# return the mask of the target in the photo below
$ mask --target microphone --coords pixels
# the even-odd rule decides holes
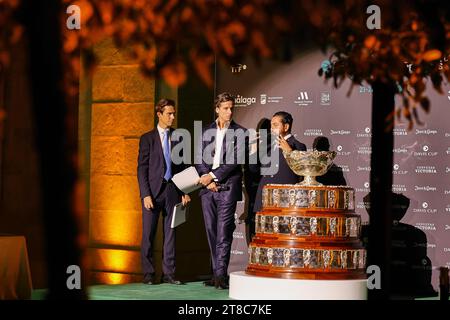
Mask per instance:
[[[219,184],[217,181],[216,184],[218,191],[226,191],[230,190],[230,186],[225,184]]]

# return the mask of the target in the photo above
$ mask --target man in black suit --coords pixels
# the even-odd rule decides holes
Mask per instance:
[[[163,211],[163,262],[162,269],[163,273],[162,282],[173,284],[182,284],[182,282],[175,279],[175,230],[171,228],[171,223],[174,205],[181,202],[185,205],[190,201],[189,196],[181,193],[175,186],[171,180],[172,176],[184,169],[184,165],[175,165],[172,161],[171,149],[176,145],[176,141],[172,142],[170,138],[174,130],[171,127],[175,118],[175,101],[168,99],[161,99],[154,108],[158,119],[157,127],[141,136],[140,140],[137,172],[142,206],[142,213],[143,223],[141,253],[142,270],[145,284],[154,284],[155,269],[153,263],[152,253],[160,212]]]
[[[234,218],[237,202],[242,200],[242,165],[246,162],[247,130],[236,123],[232,119],[234,104],[234,97],[228,93],[222,93],[215,99],[215,111],[217,115],[217,120],[203,129],[202,140],[197,151],[196,168],[201,177],[199,181],[205,188],[200,191],[204,219],[211,256],[213,273],[213,278],[203,284],[209,286],[214,286],[219,289],[228,289],[228,268],[235,225]]]
[[[261,172],[262,177],[259,184],[253,208],[254,213],[260,211],[262,206],[262,190],[265,184],[295,184],[299,182],[299,178],[289,167],[282,153],[283,150],[288,151],[297,150],[306,151],[306,145],[295,139],[291,132],[293,121],[291,114],[283,111],[279,111],[272,116],[271,123],[271,131],[273,138],[274,136],[273,143],[269,146],[266,159],[279,159],[274,163],[262,160],[260,165],[250,165],[250,170],[254,171]],[[271,171],[274,171],[273,174],[265,174],[263,170],[275,166]],[[278,157],[272,157],[273,152],[278,152]]]

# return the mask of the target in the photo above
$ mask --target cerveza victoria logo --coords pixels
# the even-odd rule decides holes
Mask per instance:
[[[435,166],[416,166],[415,173],[422,174],[437,174],[437,171]]]
[[[240,95],[237,95],[235,98],[235,107],[244,107],[249,106],[256,103],[256,97],[244,97]]]
[[[306,129],[304,132],[304,136],[323,136],[322,130],[320,129],[312,128],[310,129]]]
[[[392,187],[392,191],[395,192],[399,193],[400,192],[407,192],[407,189],[405,184],[393,184]]]
[[[358,149],[357,153],[361,155],[370,155],[372,153],[371,146],[359,146]]]
[[[394,136],[407,136],[408,134],[408,132],[406,128],[394,128],[393,131]]]
[[[436,231],[436,227],[434,223],[423,223],[419,222],[415,224],[415,227],[423,231]]]
[[[426,144],[422,146],[421,151],[416,151],[412,154],[416,157],[434,157],[438,155],[438,152],[434,151],[432,151],[430,146],[427,144]]]
[[[350,167],[348,165],[340,164],[335,164],[339,167],[340,167],[343,172],[350,172]]]

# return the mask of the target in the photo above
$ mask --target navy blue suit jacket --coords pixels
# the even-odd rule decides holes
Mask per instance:
[[[244,156],[244,161],[246,161],[248,154],[248,136],[242,139],[235,134],[233,138],[233,144],[227,144],[227,139],[225,135],[222,146],[220,166],[214,170],[212,169],[213,163],[206,163],[204,158],[202,156],[204,151],[216,138],[217,123],[215,121],[208,126],[204,128],[202,134],[203,140],[197,148],[196,159],[196,168],[200,176],[212,172],[217,178],[219,183],[227,186],[230,189],[225,191],[220,191],[221,195],[231,201],[238,201],[242,200],[242,163],[238,163],[239,155]],[[231,121],[227,131],[231,129],[238,133],[247,134],[247,129],[246,129],[233,121]],[[206,130],[214,130],[214,134],[210,140],[205,135]],[[203,187],[199,194],[200,196],[211,191]],[[226,159],[231,157],[231,153],[233,153],[233,163],[227,163]],[[213,159],[215,150],[212,149],[211,159]]]
[[[152,198],[156,197],[159,193],[161,189],[164,177],[166,166],[161,142],[157,128],[156,128],[141,136],[139,146],[139,151],[137,173],[141,200],[147,196],[152,196]],[[176,165],[171,161],[172,169],[172,175],[173,175],[181,171],[186,167],[184,164]],[[175,141],[171,141],[171,150],[179,142]],[[170,131],[171,135],[174,130],[171,128]]]

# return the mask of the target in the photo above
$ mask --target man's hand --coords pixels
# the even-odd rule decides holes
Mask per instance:
[[[187,195],[183,195],[182,198],[182,205],[185,206],[191,201],[191,200],[190,196],[186,194]]]
[[[213,181],[213,177],[209,174],[205,174],[199,179],[198,184],[201,184],[206,187],[207,186]]]
[[[207,189],[211,190],[213,192],[217,192],[219,191],[215,182],[210,183],[207,187]]]
[[[153,202],[151,196],[147,196],[143,199],[144,201],[144,207],[148,210],[153,209],[154,207]]]
[[[291,152],[292,150],[292,148],[291,148],[286,140],[280,136],[277,137],[277,142],[279,146],[283,151],[287,152]]]

